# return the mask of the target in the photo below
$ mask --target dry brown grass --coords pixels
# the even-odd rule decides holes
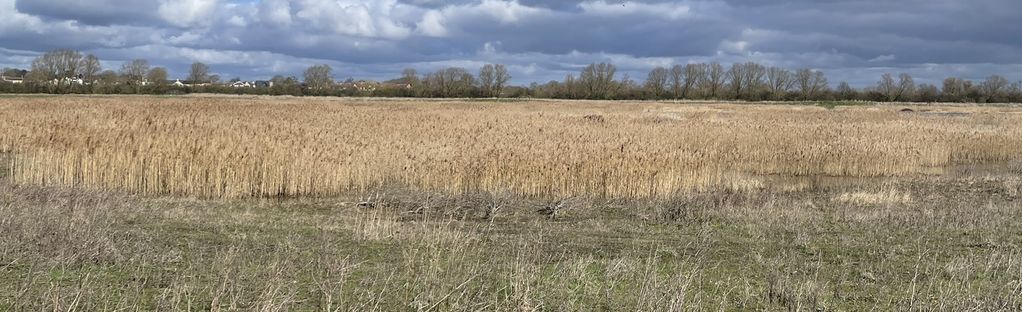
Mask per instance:
[[[876,192],[860,191],[843,193],[835,197],[834,199],[839,202],[863,205],[888,205],[907,204],[912,202],[913,198],[911,194],[902,192],[894,189],[889,189]]]
[[[0,98],[0,153],[13,152],[12,180],[22,184],[59,185],[147,194],[167,194],[217,198],[256,196],[331,196],[393,183],[421,190],[459,194],[483,191],[542,197],[594,196],[616,198],[666,197],[679,191],[725,189],[755,189],[764,187],[763,175],[876,177],[931,173],[951,164],[1014,160],[1022,156],[1022,115],[1016,108],[933,107],[929,110],[962,112],[966,114],[898,113],[898,107],[844,107],[832,110],[809,106],[580,102],[525,102],[515,103],[382,101],[230,98],[81,97]]]

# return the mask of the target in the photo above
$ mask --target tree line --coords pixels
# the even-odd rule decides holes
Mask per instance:
[[[893,102],[1022,102],[1022,82],[1011,82],[999,75],[993,75],[978,83],[957,77],[946,78],[941,85],[917,84],[910,74],[883,74],[874,85],[859,89],[841,81],[833,89],[823,71],[806,68],[792,70],[778,67],[769,67],[753,62],[737,63],[726,66],[719,63],[695,63],[653,68],[641,83],[626,75],[618,75],[616,66],[609,63],[590,64],[577,73],[568,74],[563,80],[519,86],[509,85],[511,77],[505,65],[488,63],[475,74],[461,67],[443,68],[421,75],[414,69],[405,69],[399,78],[380,83],[349,80],[335,82],[333,69],[327,65],[315,65],[306,69],[301,79],[293,76],[275,76],[263,87],[233,88],[226,84],[203,63],[192,63],[184,85],[171,84],[165,67],[152,67],[146,59],[126,61],[119,70],[103,69],[98,57],[66,49],[58,49],[39,56],[33,61],[29,70],[5,69],[4,76],[23,76],[25,84],[0,83],[0,93],[34,93],[165,94],[198,92],[209,93],[328,96],[367,96],[460,98],[526,97],[564,99],[629,100],[731,100],[754,101],[825,101],[829,100]],[[227,82],[240,81],[237,77]]]
[[[806,68],[793,70],[777,67],[768,67],[752,62],[734,63],[729,67],[716,63],[698,63],[654,68],[648,74],[644,82],[640,84],[625,76],[615,80],[616,67],[611,64],[603,63],[588,65],[577,76],[570,74],[561,81],[553,81],[543,84],[533,83],[528,90],[536,97],[569,99],[657,99],[772,101],[833,101],[918,102],[972,102],[983,103],[1006,102],[1022,102],[1022,82],[1012,83],[1002,76],[994,75],[978,83],[955,77],[945,79],[940,87],[929,84],[916,84],[911,75],[903,73],[895,77],[891,74],[883,74],[875,85],[860,89],[853,88],[846,82],[841,82],[833,89],[822,71]]]

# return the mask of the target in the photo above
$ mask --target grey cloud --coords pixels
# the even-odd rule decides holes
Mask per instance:
[[[426,71],[453,64],[473,69],[484,62],[508,63],[517,83],[558,79],[589,62],[613,61],[634,79],[641,79],[649,68],[672,63],[715,61],[726,63],[751,60],[775,66],[817,68],[827,72],[833,85],[842,80],[859,86],[871,84],[883,72],[910,72],[921,81],[939,80],[941,76],[956,75],[976,78],[999,72],[1016,81],[1022,59],[1022,24],[1016,21],[1022,2],[1014,0],[902,0],[798,0],[776,1],[740,0],[625,1],[529,0],[225,0],[131,1],[0,0],[0,47],[0,63],[26,67],[25,55],[60,47],[80,49],[95,53],[113,63],[140,56],[169,67],[172,74],[181,72],[191,61],[206,61],[225,76],[267,77],[277,73],[298,74],[305,65],[320,63],[332,64],[343,77],[387,78],[396,76],[404,66]]]

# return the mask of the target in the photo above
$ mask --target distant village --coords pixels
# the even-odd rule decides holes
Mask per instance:
[[[134,84],[142,86],[155,86],[160,85],[176,87],[211,87],[215,86],[237,88],[272,88],[276,84],[271,80],[253,80],[249,81],[234,79],[226,82],[202,81],[197,81],[181,79],[153,81],[148,79],[143,79]],[[348,90],[360,92],[372,92],[385,89],[396,90],[409,90],[413,89],[413,84],[392,81],[380,82],[369,80],[348,80],[335,83],[335,87],[341,90]],[[89,80],[80,74],[74,77],[56,78],[45,82],[46,84],[58,86],[68,86],[73,85],[84,86],[105,83],[97,79]],[[28,70],[7,70],[0,78],[0,82],[24,84]],[[109,83],[116,85],[133,83],[125,81],[114,81]],[[306,83],[299,83],[299,87],[307,87]]]

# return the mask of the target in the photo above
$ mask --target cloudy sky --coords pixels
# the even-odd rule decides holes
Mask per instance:
[[[98,55],[106,68],[117,69],[124,60],[143,57],[155,65],[168,67],[172,76],[184,76],[191,61],[208,63],[214,71],[225,78],[265,79],[275,74],[298,75],[309,65],[326,63],[334,67],[336,78],[388,79],[397,77],[402,69],[410,67],[424,72],[447,66],[460,66],[474,71],[487,62],[507,64],[517,84],[559,79],[591,62],[611,61],[634,79],[642,80],[651,67],[694,62],[718,61],[724,63],[754,61],[774,66],[815,68],[826,72],[833,86],[844,80],[856,86],[872,85],[883,72],[912,74],[918,83],[936,83],[947,75],[979,80],[996,73],[1015,81],[1022,80],[1022,0],[687,0],[683,1],[453,0],[0,0],[0,66],[25,68],[37,54],[56,48],[71,48]]]

